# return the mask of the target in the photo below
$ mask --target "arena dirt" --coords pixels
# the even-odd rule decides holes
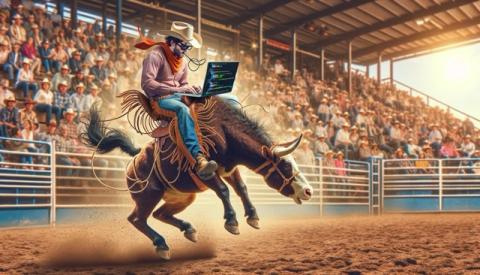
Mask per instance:
[[[63,274],[155,274],[170,273],[177,274],[246,273],[267,274],[306,273],[315,274],[364,273],[393,272],[450,274],[455,272],[480,273],[480,214],[444,214],[440,215],[394,215],[378,217],[366,217],[294,219],[284,220],[262,219],[262,230],[256,230],[249,227],[241,220],[241,235],[234,236],[224,232],[221,219],[208,224],[202,223],[201,217],[197,217],[200,241],[196,244],[187,241],[179,231],[154,221],[153,226],[163,233],[172,249],[172,260],[167,262],[157,259],[151,244],[123,219],[95,224],[0,231],[0,274],[44,274],[48,273]]]

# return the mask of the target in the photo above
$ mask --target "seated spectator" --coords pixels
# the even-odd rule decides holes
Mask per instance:
[[[48,78],[44,78],[41,83],[41,89],[39,89],[34,99],[37,103],[35,109],[37,112],[46,113],[46,120],[47,122],[51,121],[52,117],[52,112],[55,116],[58,123],[61,117],[61,109],[53,104],[54,99],[54,95],[50,88],[50,83]]]
[[[372,155],[372,151],[369,146],[368,143],[368,141],[361,141],[359,144],[359,151],[358,149],[359,159],[362,161],[368,161],[371,159]]]
[[[409,138],[406,145],[405,146],[405,151],[408,156],[412,158],[418,158],[418,155],[420,151],[421,151],[419,146],[413,143],[413,139],[411,138]]]
[[[90,93],[86,96],[87,98],[87,107],[88,111],[91,107],[91,106],[95,104],[97,108],[101,108],[103,102],[100,96],[98,96],[98,87],[95,85],[93,85],[90,90]]]
[[[421,151],[420,151],[418,156],[418,160],[415,160],[415,162],[416,172],[420,174],[433,174],[434,172],[429,161],[425,158],[427,158],[425,152]]]
[[[342,127],[337,133],[335,137],[335,149],[338,150],[342,150],[346,152],[344,154],[348,155],[349,151],[350,153],[354,151],[354,148],[352,143],[350,140],[350,135],[349,130],[350,126],[348,123],[344,123]]]
[[[379,148],[378,144],[374,143],[371,146],[371,156],[377,158],[385,158],[385,153],[381,150]]]
[[[19,130],[21,126],[20,123],[19,110],[16,106],[16,99],[13,97],[9,97],[4,100],[5,107],[0,110],[0,136],[5,137],[13,137],[13,130]]]
[[[69,65],[70,71],[74,72],[81,71],[82,68],[81,67],[82,62],[81,59],[81,55],[80,51],[77,50],[73,52],[72,57],[70,57],[69,61]]]
[[[63,44],[61,43],[57,43],[52,51],[52,67],[56,70],[54,71],[59,72],[61,68],[64,63],[66,65],[68,70],[68,63],[67,65],[68,59],[68,55],[64,48]]]
[[[347,176],[346,165],[344,159],[344,153],[341,151],[339,151],[336,155],[335,164],[336,170],[335,172],[339,177],[337,181],[342,182],[346,182],[346,178],[345,177]]]
[[[77,114],[77,118],[83,117],[89,110],[88,102],[87,101],[87,97],[84,93],[84,88],[85,88],[83,83],[79,83],[75,88],[75,93],[71,95],[71,99],[70,100],[72,103],[72,107],[76,110]]]
[[[101,91],[99,95],[101,97],[103,104],[103,109],[107,111],[108,112],[115,113],[116,111],[116,107],[115,103],[116,101],[115,96],[112,90],[112,88],[109,81],[107,80],[106,80],[103,85]]]
[[[431,126],[431,130],[428,137],[430,143],[433,150],[437,151],[441,149],[443,136],[438,127],[438,124],[434,124],[432,125]]]
[[[68,138],[68,133],[67,126],[63,125],[58,128],[58,132],[54,139],[55,139],[55,146],[57,152],[73,152],[75,151],[71,141],[69,137]],[[80,161],[78,158],[71,156],[56,154],[56,160],[59,165],[78,167],[81,165]],[[75,169],[63,168],[57,168],[57,174],[69,177],[74,176],[78,176],[80,171],[79,169],[73,168]]]
[[[68,83],[65,81],[63,81],[58,84],[57,90],[54,94],[54,106],[56,106],[60,111],[61,117],[63,117],[64,113],[68,108],[72,108],[72,103],[70,95],[67,92],[68,87]]]
[[[12,17],[14,21],[9,30],[11,39],[13,43],[18,43],[23,44],[26,40],[26,31],[22,25],[22,16],[18,14]]]
[[[0,64],[2,67],[3,68],[5,64],[9,63],[8,62],[8,60],[9,54],[10,52],[8,48],[8,44],[5,42],[0,42]]]
[[[22,66],[22,58],[20,50],[20,43],[16,43],[13,45],[13,49],[8,55],[7,64],[6,62],[3,66],[3,70],[7,73],[9,81],[13,81],[15,80],[15,76]]]
[[[71,78],[71,93],[73,93],[75,92],[75,88],[78,84],[82,83],[86,87],[86,77],[85,79],[84,74],[82,70],[78,70],[74,73],[76,74]],[[89,90],[87,88],[85,89],[85,93],[89,94]]]
[[[28,58],[31,62],[31,70],[37,74],[41,73],[40,72],[41,65],[41,61],[38,55],[36,47],[34,43],[33,37],[28,37],[27,42],[23,44],[22,48],[21,49],[21,53],[24,58]]]
[[[443,158],[458,158],[459,156],[454,140],[449,137],[446,137],[442,146],[440,150],[440,156]]]
[[[41,60],[42,65],[45,71],[48,75],[52,75],[52,71],[53,59],[52,61],[53,55],[52,50],[50,47],[50,43],[48,40],[44,40],[46,41],[43,41],[42,46],[38,48],[38,53]]]
[[[302,140],[301,144],[297,150],[294,153],[295,158],[298,164],[308,166],[308,167],[300,170],[305,173],[313,173],[313,169],[314,170],[311,166],[315,165],[315,157],[311,149],[310,148],[309,142],[306,140]]]
[[[67,84],[67,91],[71,86],[71,78],[69,74],[69,68],[66,64],[62,66],[61,67],[60,71],[55,74],[52,79],[52,86],[54,87],[58,87],[59,83],[62,82],[66,82]]]
[[[102,85],[104,81],[105,81],[107,77],[106,70],[104,66],[104,60],[102,56],[98,56],[95,60],[96,65],[94,66],[90,69],[90,73],[94,75],[97,82],[97,85]]]
[[[434,158],[433,152],[431,147],[427,144],[426,144],[422,147],[422,152],[425,154],[425,158],[428,159]]]
[[[11,50],[11,49],[13,45],[9,36],[7,33],[9,28],[3,25],[0,28],[0,44],[1,42],[5,46],[8,51]],[[2,14],[1,12],[0,15]]]
[[[314,155],[317,157],[324,157],[327,151],[328,152],[330,150],[330,146],[325,142],[325,135],[322,134],[318,136],[318,137],[314,144]]]
[[[35,81],[33,72],[31,69],[31,60],[25,57],[22,63],[22,67],[18,72],[16,81],[15,85],[17,89],[22,89],[24,98],[25,98],[29,97],[27,93],[31,90],[32,94],[30,97],[34,97],[38,89],[38,85]]]
[[[7,97],[8,98],[14,97],[14,94],[8,88],[8,79],[4,79],[0,81],[0,109],[4,107],[5,107],[4,101]]]
[[[38,124],[38,121],[37,116],[34,110],[34,106],[36,103],[35,101],[30,98],[27,98],[24,102],[24,108],[20,110],[19,115],[21,124],[23,125],[25,121],[29,121],[33,123],[34,124]]]
[[[328,184],[331,184],[335,182],[335,177],[331,177],[336,175],[335,170],[336,172],[335,165],[334,152],[330,150],[325,153],[325,157],[322,161],[322,165],[323,169],[322,171],[323,177],[324,175],[323,181]]]
[[[471,158],[472,156],[476,150],[476,146],[475,145],[471,140],[471,135],[467,134],[464,138],[460,148],[460,152],[462,156]]]

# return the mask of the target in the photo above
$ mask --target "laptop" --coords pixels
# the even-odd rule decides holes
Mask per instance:
[[[207,69],[203,87],[202,92],[197,94],[185,93],[175,93],[184,96],[200,98],[220,94],[227,93],[232,91],[239,63],[237,60],[233,62],[208,62]]]

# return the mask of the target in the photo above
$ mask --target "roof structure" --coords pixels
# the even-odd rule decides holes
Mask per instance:
[[[348,41],[352,42],[352,57],[355,64],[371,64],[377,62],[379,53],[386,59],[396,59],[422,51],[455,44],[480,40],[480,0],[294,0],[149,0],[123,0],[123,21],[142,22],[157,27],[161,15],[171,21],[181,19],[194,22],[197,11],[197,1],[201,1],[202,23],[209,23],[201,29],[207,31],[207,36],[229,37],[222,33],[216,34],[211,30],[216,27],[227,33],[240,32],[241,45],[248,46],[254,41],[258,41],[259,16],[263,16],[263,38],[274,43],[289,45],[292,37],[291,31],[295,29],[298,49],[318,54],[323,48],[328,56],[335,58],[348,58]],[[87,8],[98,13],[103,5],[96,0],[78,0],[79,8]],[[115,14],[115,1],[105,1],[106,14]],[[267,47],[265,51],[282,52],[278,47]],[[167,12],[163,16],[160,9]],[[183,17],[190,14],[191,18]]]

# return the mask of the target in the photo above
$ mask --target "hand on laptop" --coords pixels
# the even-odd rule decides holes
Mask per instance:
[[[199,93],[201,93],[202,89],[202,87],[198,85],[192,85],[192,86],[196,91],[197,95]]]
[[[180,93],[184,93],[197,94],[197,90],[194,87],[196,86],[191,86],[187,85],[185,86],[179,87],[177,92]]]

